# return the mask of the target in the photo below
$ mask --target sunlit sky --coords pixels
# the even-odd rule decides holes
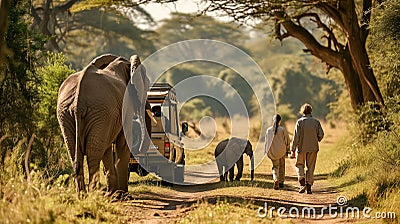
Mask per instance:
[[[142,6],[153,18],[157,22],[159,22],[163,20],[171,17],[170,14],[174,12],[189,13],[195,13],[200,12],[206,8],[207,4],[199,0],[178,0],[178,1],[171,3],[159,4],[161,3],[155,3],[147,4]],[[214,12],[207,12],[207,15],[211,16],[216,19],[225,22],[229,22],[233,20],[229,16]],[[148,27],[148,24],[144,23],[145,24],[137,24],[140,28],[145,29],[153,29],[156,27]],[[254,34],[251,30],[250,36]],[[160,22],[157,26],[161,25]]]
[[[151,14],[152,17],[157,21],[159,21],[166,18],[169,18],[171,12],[176,12],[191,13],[199,11],[200,8],[201,10],[201,4],[200,6],[198,1],[180,0],[178,2],[172,3],[163,4],[155,3],[148,4],[143,6],[144,9]]]

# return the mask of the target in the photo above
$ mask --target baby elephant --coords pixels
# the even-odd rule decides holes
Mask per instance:
[[[234,166],[236,162],[238,173],[235,180],[239,182],[242,176],[244,163],[243,162],[243,154],[245,153],[249,156],[251,161],[250,165],[251,175],[251,181],[254,177],[254,161],[252,147],[250,141],[238,138],[230,138],[232,139],[227,139],[220,142],[215,149],[215,156],[217,164],[220,177],[220,181],[227,181],[228,177],[226,176],[229,170],[229,180],[233,182],[234,176]]]

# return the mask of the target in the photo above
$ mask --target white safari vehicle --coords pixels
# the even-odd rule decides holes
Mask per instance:
[[[185,121],[181,124],[182,130],[180,130],[177,107],[178,102],[172,86],[167,83],[154,83],[148,92],[148,96],[147,101],[150,105],[151,109],[151,113],[146,113],[151,116],[151,143],[147,152],[134,155],[131,154],[129,165],[129,171],[138,173],[141,176],[145,176],[150,172],[154,173],[164,181],[171,183],[183,183],[184,179],[185,149],[180,138],[188,131],[188,125]]]

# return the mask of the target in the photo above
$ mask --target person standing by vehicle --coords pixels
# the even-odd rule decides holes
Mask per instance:
[[[273,118],[273,126],[269,127],[266,132],[266,148],[265,148],[267,156],[271,159],[273,165],[272,167],[272,171],[274,183],[274,189],[277,190],[284,187],[285,175],[285,159],[286,155],[289,150],[290,146],[290,141],[288,133],[284,127],[280,126],[281,118],[280,114],[276,114]]]
[[[319,146],[318,142],[319,142],[324,138],[324,133],[320,123],[318,120],[312,117],[312,106],[307,103],[301,107],[300,112],[303,116],[297,120],[296,127],[295,127],[291,150],[291,158],[295,157],[295,151],[297,147],[297,152],[296,161],[295,165],[299,183],[301,187],[300,188],[299,193],[307,192],[307,194],[312,194],[311,187],[314,181],[314,173]],[[305,166],[307,169],[306,173],[304,173]]]

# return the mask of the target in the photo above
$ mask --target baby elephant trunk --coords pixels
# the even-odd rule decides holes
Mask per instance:
[[[251,181],[253,181],[254,177],[254,157],[252,154],[250,157],[250,173]]]
[[[247,145],[244,153],[245,153],[249,156],[250,160],[250,173],[251,181],[253,181],[254,177],[254,156],[251,143],[249,142],[251,141],[247,141]]]

